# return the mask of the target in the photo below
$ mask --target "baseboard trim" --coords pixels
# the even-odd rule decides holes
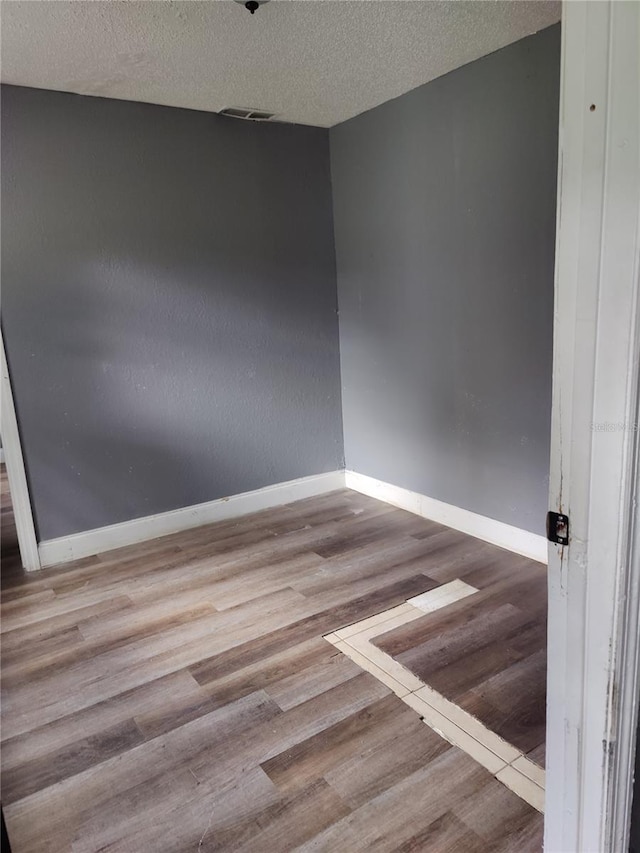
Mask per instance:
[[[507,524],[408,490],[392,485],[368,476],[347,470],[345,474],[345,483],[346,487],[470,535],[542,563],[547,563],[548,543],[544,537]]]
[[[543,563],[547,563],[547,542],[544,537],[359,473],[347,470],[324,473],[272,485],[253,491],[80,533],[40,542],[38,548],[41,566],[50,566],[75,560],[200,526],[248,514],[346,487],[501,547]]]
[[[216,500],[171,511],[41,542],[38,547],[41,565],[48,566],[71,561],[189,529],[286,504],[290,502],[330,492],[345,487],[345,471],[335,471],[317,475],[313,475]]]

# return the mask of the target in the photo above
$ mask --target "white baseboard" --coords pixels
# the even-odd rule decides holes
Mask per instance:
[[[547,542],[544,537],[375,479],[352,471],[335,471],[268,486],[254,491],[59,538],[40,542],[37,549],[42,567],[74,560],[192,528],[244,515],[346,487],[543,563],[547,563]]]
[[[378,480],[371,477],[347,470],[345,474],[345,483],[346,487],[460,531],[493,544],[543,563],[547,564],[548,544],[544,537],[507,524],[408,490]]]
[[[47,566],[74,560],[207,524],[286,504],[290,502],[322,494],[345,487],[345,475],[342,470],[306,477],[265,487],[257,490],[167,512],[41,542],[38,547],[41,565]]]
[[[0,464],[4,464],[5,460],[4,452],[4,448],[0,448]]]

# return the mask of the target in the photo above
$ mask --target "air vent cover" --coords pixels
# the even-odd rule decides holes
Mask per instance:
[[[261,110],[248,108],[234,107],[228,107],[220,110],[219,114],[236,118],[246,119],[258,121],[267,121],[273,119],[276,114]]]

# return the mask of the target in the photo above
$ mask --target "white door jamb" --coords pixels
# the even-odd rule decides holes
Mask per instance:
[[[4,454],[22,563],[27,572],[37,570],[41,567],[30,498],[10,380],[2,333],[0,331],[1,378],[1,421],[0,430],[2,437]]]
[[[630,774],[636,726],[639,629],[637,607],[640,580],[640,554],[637,549],[638,506],[634,503],[637,475],[638,366],[640,362],[640,324],[638,298],[638,261],[640,241],[640,3],[606,2],[563,2],[561,95],[550,497],[550,509],[569,515],[569,545],[549,545],[549,633],[545,849],[546,853],[620,853],[628,844],[632,778]]]

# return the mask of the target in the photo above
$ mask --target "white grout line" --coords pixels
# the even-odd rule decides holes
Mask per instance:
[[[410,692],[414,692],[422,687],[423,683],[416,675],[375,646],[360,634],[344,642],[357,651],[373,664],[403,685]]]
[[[521,755],[509,764],[532,781],[544,789],[545,785],[545,770],[541,767],[529,759],[525,755]]]
[[[436,691],[427,684],[416,690],[416,694],[454,724],[462,728],[483,745],[504,760],[505,764],[510,764],[523,754],[522,752],[513,746],[487,727],[477,718]]]
[[[441,714],[425,701],[418,697],[415,692],[403,697],[403,701],[420,714],[422,721],[451,744],[458,747],[488,770],[494,775],[509,766],[505,761],[478,741],[463,729]]]
[[[356,663],[363,669],[371,674],[388,687],[401,698],[410,693],[410,690],[399,682],[391,675],[363,656],[360,652],[343,641],[339,641],[334,644],[336,648]]]
[[[489,770],[495,778],[539,811],[544,812],[544,788],[545,772],[521,752],[489,729],[478,719],[427,685],[401,664],[372,643],[371,639],[476,592],[474,588],[460,580],[454,581],[409,600],[405,603],[328,634],[324,638],[361,667],[387,686],[408,705],[418,712],[426,725]]]
[[[453,581],[446,583],[427,592],[407,600],[407,603],[421,610],[427,614],[456,601],[478,592],[479,590],[459,579],[454,579]]]
[[[406,603],[374,615],[358,622],[340,629],[335,632],[337,637],[344,640],[367,629],[381,624],[401,615],[407,615],[406,621],[410,621],[411,618],[416,619],[423,615],[417,612],[407,601]],[[384,626],[384,630],[377,633],[382,633],[387,630]]]
[[[508,765],[495,774],[497,780],[501,782],[507,787],[523,799],[540,812],[544,813],[545,790],[516,769],[513,765]]]

